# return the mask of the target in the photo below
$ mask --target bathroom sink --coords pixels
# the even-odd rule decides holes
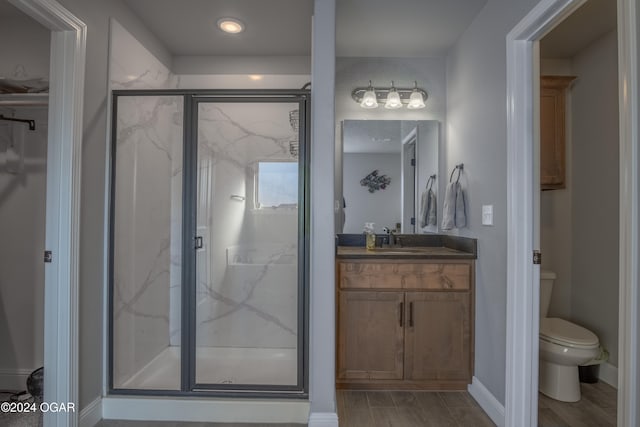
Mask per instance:
[[[419,254],[427,252],[432,248],[424,247],[390,247],[388,248],[375,248],[367,251],[370,251],[387,254]]]

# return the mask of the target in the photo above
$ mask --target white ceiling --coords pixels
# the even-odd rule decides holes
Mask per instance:
[[[166,47],[172,55],[241,56],[310,56],[311,32],[312,0],[125,0],[125,2]],[[223,32],[216,27],[217,20],[223,17],[233,17],[242,21],[246,27],[243,33],[232,35]]]
[[[486,3],[485,0],[337,0],[336,23],[336,44],[337,56],[364,57],[418,57],[443,56],[469,25]]]
[[[540,49],[541,57],[555,59],[570,58],[599,38],[616,28],[617,16],[616,2],[612,0],[590,0],[568,17],[541,40]]]
[[[124,0],[173,55],[242,56],[309,56],[311,51],[311,18],[314,0]],[[487,0],[337,0],[336,44],[337,56],[402,57],[442,56],[458,38],[485,4]],[[219,17],[236,17],[246,24],[246,31],[237,35],[224,34],[214,26]]]

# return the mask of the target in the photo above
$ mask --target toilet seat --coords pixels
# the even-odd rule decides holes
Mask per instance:
[[[595,334],[587,329],[560,318],[543,318],[540,322],[540,339],[544,340],[551,343],[574,348],[580,348],[584,349],[597,348],[599,344],[599,340]]]

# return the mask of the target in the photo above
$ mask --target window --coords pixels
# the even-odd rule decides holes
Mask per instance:
[[[258,162],[257,185],[257,208],[280,207],[297,207],[298,201],[298,162]]]

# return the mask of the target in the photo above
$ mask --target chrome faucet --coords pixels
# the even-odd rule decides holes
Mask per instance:
[[[402,241],[401,236],[395,235],[395,231],[391,230],[389,236],[389,245],[392,247],[402,247]]]

